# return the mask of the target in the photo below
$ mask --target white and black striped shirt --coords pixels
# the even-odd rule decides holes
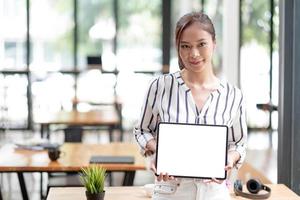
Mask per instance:
[[[152,81],[147,92],[139,121],[134,130],[135,138],[143,151],[148,141],[156,137],[157,126],[160,121],[165,122],[193,123],[200,124],[228,125],[229,129],[228,140],[229,151],[235,150],[240,153],[241,157],[238,164],[242,163],[245,157],[246,149],[247,129],[245,115],[245,107],[241,90],[228,83],[221,82],[218,89],[212,92],[206,101],[201,110],[198,110],[190,90],[184,82],[179,71],[174,73],[160,76]]]

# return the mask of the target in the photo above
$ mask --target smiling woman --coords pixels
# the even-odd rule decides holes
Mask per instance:
[[[224,125],[229,127],[228,142],[227,162],[226,166],[217,166],[229,172],[233,167],[240,167],[245,157],[247,130],[245,119],[245,111],[242,92],[236,87],[226,82],[220,80],[214,75],[212,64],[212,59],[216,45],[215,32],[212,22],[207,15],[201,12],[193,12],[185,15],[179,19],[176,28],[176,45],[179,58],[178,59],[180,71],[173,73],[160,76],[152,81],[149,87],[142,109],[139,122],[137,124],[134,131],[135,137],[145,156],[155,154],[158,124],[162,122],[198,124]],[[191,178],[175,179],[166,172],[162,172],[158,175],[154,190],[153,199],[157,200],[164,199],[174,199],[221,200],[230,199],[229,193],[227,188],[225,182],[213,178],[209,180],[196,180]],[[216,141],[208,145],[207,152],[213,152],[215,149]],[[199,158],[195,158],[195,162],[210,162],[199,154]],[[151,167],[156,173],[155,163],[152,163]],[[174,139],[174,137],[169,136],[170,144]],[[183,136],[182,144],[186,141]],[[181,144],[180,149],[185,148]],[[199,145],[201,142],[194,141]]]
[[[211,65],[212,53],[213,53],[212,49],[214,50],[216,42],[215,35],[215,30],[213,25],[211,21],[207,15],[196,16],[194,15],[185,15],[177,22],[176,31],[176,42],[177,52],[179,56],[179,65],[181,69],[184,68],[184,64],[182,60],[184,57],[183,56],[191,56],[195,58],[196,54],[190,55],[190,53],[200,53],[195,51],[189,52],[193,49],[191,45],[196,44],[196,48],[198,51],[207,49],[206,53],[210,53],[209,61]],[[184,51],[188,49],[190,51]],[[180,53],[184,53],[182,56]],[[206,48],[211,47],[213,48]],[[204,56],[203,54],[200,55]]]

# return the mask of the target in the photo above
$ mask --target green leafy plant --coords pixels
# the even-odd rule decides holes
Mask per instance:
[[[90,166],[85,168],[81,168],[81,172],[80,177],[81,181],[88,192],[92,194],[96,194],[101,193],[104,191],[104,185],[106,174],[106,169],[101,166],[97,165],[92,165]]]

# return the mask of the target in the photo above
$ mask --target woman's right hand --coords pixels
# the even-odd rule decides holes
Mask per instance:
[[[173,176],[169,176],[168,173],[160,173],[158,177],[157,175],[157,181],[162,181],[163,180],[164,181],[168,181],[173,180],[176,178]]]

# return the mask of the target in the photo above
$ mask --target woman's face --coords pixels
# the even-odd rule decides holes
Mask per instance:
[[[213,52],[215,48],[215,42],[212,38],[212,35],[206,31],[202,29],[200,24],[196,22],[192,24],[183,31],[179,45],[179,55],[185,68],[190,71],[197,72],[201,72],[207,68],[212,67],[212,60]]]

